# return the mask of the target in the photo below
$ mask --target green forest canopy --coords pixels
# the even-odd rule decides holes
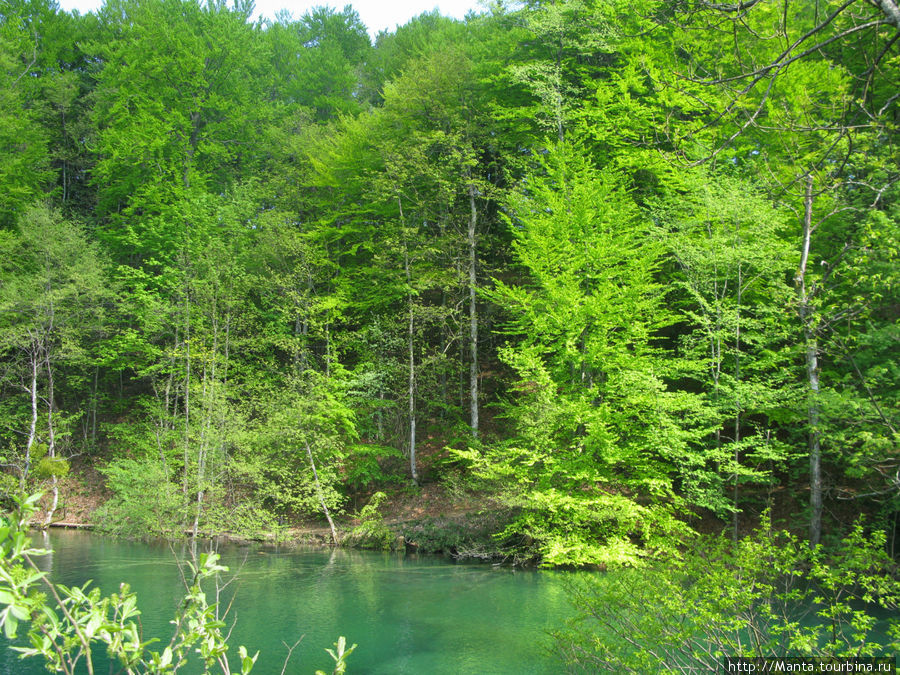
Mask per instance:
[[[0,432],[7,489],[48,485],[54,500],[72,457],[103,472],[114,495],[104,511],[108,524],[147,532],[264,527],[273,518],[343,511],[349,499],[398,481],[464,476],[504,509],[503,541],[551,565],[631,561],[672,550],[700,517],[712,516],[734,528],[772,504],[818,543],[863,513],[893,531],[900,505],[898,318],[900,11],[894,1],[752,0],[741,2],[618,0],[500,3],[461,22],[428,12],[372,42],[354,9],[314,9],[299,20],[250,21],[251,5],[187,0],[109,0],[96,14],[69,14],[49,0],[1,0],[0,15]]]

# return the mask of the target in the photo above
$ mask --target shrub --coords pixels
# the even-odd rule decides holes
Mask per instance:
[[[609,671],[624,673],[664,672],[673,673],[716,672],[724,656],[761,657],[784,656],[823,657],[868,656],[900,650],[900,622],[892,618],[886,639],[879,629],[876,613],[897,609],[900,592],[893,561],[884,553],[884,533],[866,535],[859,524],[834,551],[810,550],[807,545],[786,532],[768,533],[762,529],[735,545],[721,537],[701,539],[681,562],[647,569],[620,569],[604,575],[581,578],[572,588],[572,600],[582,614],[555,636],[557,646],[572,667],[586,672]]]
[[[421,553],[443,553],[458,558],[464,558],[490,560],[504,560],[516,563],[525,563],[529,561],[516,557],[518,546],[496,535],[508,522],[509,514],[502,511],[498,513],[472,514],[465,514],[461,517],[427,517],[400,525],[400,534]]]
[[[139,461],[125,458],[114,460],[101,470],[107,478],[107,485],[114,495],[95,514],[96,524],[101,531],[134,536],[161,536],[172,535],[185,520],[182,513],[184,500],[177,487],[170,482],[162,464],[152,458]]]
[[[367,504],[361,509],[358,515],[360,522],[350,533],[349,542],[363,547],[384,550],[392,549],[396,540],[395,536],[385,523],[383,517],[378,509],[386,499],[386,495],[380,491],[374,493]]]
[[[68,475],[70,468],[69,462],[65,458],[57,457],[48,457],[44,456],[37,462],[33,471],[33,477],[40,481],[54,477],[59,478],[63,478]]]

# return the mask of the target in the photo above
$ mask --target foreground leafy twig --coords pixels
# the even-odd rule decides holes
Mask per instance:
[[[118,664],[126,675],[175,675],[192,660],[202,662],[205,674],[250,675],[260,652],[250,655],[244,646],[238,646],[238,663],[234,671],[228,657],[227,636],[222,633],[227,624],[218,618],[216,604],[209,605],[201,583],[226,571],[217,553],[200,554],[196,561],[187,563],[191,575],[185,575],[186,593],[175,615],[173,635],[161,652],[148,649],[157,639],[144,641],[138,622],[137,596],[123,583],[118,593],[103,598],[99,588],[90,588],[90,582],[81,587],[68,587],[51,582],[31,559],[50,552],[31,547],[27,532],[29,518],[35,511],[40,495],[15,498],[14,512],[3,514],[0,524],[0,612],[0,626],[8,639],[16,639],[20,625],[27,625],[28,647],[12,646],[23,658],[42,657],[49,671],[73,675],[83,662],[89,675],[95,672],[92,645],[101,644],[111,661]],[[326,650],[336,662],[334,675],[343,675],[346,670],[346,659],[356,646],[346,649],[345,637],[340,637],[333,650]]]

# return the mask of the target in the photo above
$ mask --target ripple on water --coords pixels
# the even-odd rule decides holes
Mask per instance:
[[[297,549],[289,550],[229,545],[220,547],[222,562],[236,573],[235,581],[225,588],[219,600],[224,607],[234,598],[230,617],[237,620],[230,643],[262,651],[255,673],[280,673],[286,644],[303,637],[287,672],[312,673],[317,667],[330,672],[330,659],[324,651],[342,634],[359,646],[349,660],[351,674],[392,675],[428,673],[433,675],[558,673],[562,666],[547,653],[547,629],[560,626],[571,613],[563,589],[563,574],[512,570],[484,565],[455,564],[443,558],[345,550]],[[73,586],[90,579],[106,593],[115,592],[124,580],[138,593],[145,635],[168,635],[172,614],[184,591],[172,547],[161,543],[129,542],[81,532],[53,532],[48,541],[55,553],[43,562],[57,581]],[[37,663],[26,669],[4,645],[0,645],[0,674],[29,675],[45,672]],[[175,554],[186,555],[188,549],[176,545]]]

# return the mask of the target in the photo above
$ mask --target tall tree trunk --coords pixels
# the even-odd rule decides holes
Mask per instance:
[[[709,345],[710,351],[710,371],[713,387],[713,400],[717,416],[719,414],[721,399],[720,391],[722,367],[722,319],[724,290],[720,295],[718,266],[714,258],[713,287],[713,296],[715,300],[715,313],[712,319],[712,327],[707,329],[710,337]],[[717,424],[714,434],[717,456],[721,457],[722,439],[722,424]],[[737,532],[737,515],[736,512],[733,516],[733,532]],[[737,465],[734,469],[735,492],[736,494],[737,470]],[[708,229],[711,238],[713,233]]]
[[[473,435],[477,440],[479,433],[478,355],[478,326],[476,304],[476,233],[477,215],[474,185],[470,183],[469,188],[470,216],[468,230],[468,255],[469,307],[469,324],[470,361],[469,378],[470,413],[470,427]]]
[[[32,341],[30,354],[31,366],[31,384],[29,390],[31,402],[31,420],[25,455],[25,465],[20,480],[20,488],[24,491],[26,481],[31,471],[31,453],[36,440],[36,428],[38,416],[38,406],[37,385],[39,358],[39,351],[36,341]]]
[[[294,330],[294,341],[292,359],[294,376],[298,378],[302,371],[301,364],[301,350],[297,343],[297,341],[302,334],[304,324],[299,310],[295,317]]]
[[[173,347],[169,361],[168,372],[164,401],[165,403],[164,414],[161,418],[161,428],[171,431],[175,430],[175,424],[179,408],[178,393],[175,383],[175,376],[177,361],[177,355],[180,347],[179,332],[179,328],[176,323],[174,335]]]
[[[210,405],[212,383],[204,361],[201,379],[202,384],[201,393],[201,403],[203,407],[203,417],[200,427],[200,432],[197,447],[197,484],[194,502],[194,514],[192,528],[192,537],[196,540],[205,492],[204,487],[209,426],[211,412]]]
[[[318,476],[311,448],[307,440],[305,446],[310,464],[313,474],[318,498],[330,528],[333,542],[337,546],[339,542],[335,526],[329,512],[324,496]]]
[[[411,286],[408,297],[408,403],[409,425],[409,456],[411,477],[414,483],[418,485],[418,478],[416,464],[416,422],[415,399],[415,368],[414,345],[414,301]],[[411,285],[411,277],[408,253],[406,250],[404,256],[407,283]]]
[[[189,290],[186,283],[185,294],[185,347],[186,351],[185,372],[184,411],[184,436],[183,459],[183,483],[182,487],[185,500],[188,496],[190,456],[190,397],[191,375],[191,343],[190,307]]]
[[[41,526],[44,529],[48,528],[52,522],[55,512],[58,507],[59,499],[58,477],[54,474],[51,478],[51,494],[52,496],[50,505],[47,510],[45,518]]]
[[[408,292],[408,355],[409,359],[408,382],[409,446],[410,473],[414,484],[418,485],[418,477],[416,465],[416,421],[415,398],[415,368],[414,345],[414,297],[411,279],[411,268],[409,254],[408,242],[404,241],[404,268]],[[398,205],[401,222],[404,221],[402,202],[398,196]]]
[[[95,366],[92,388],[91,407],[91,429],[90,433],[91,447],[96,449],[97,441],[97,425],[98,399],[98,388],[99,366]]]
[[[809,430],[808,440],[810,475],[810,523],[809,530],[810,546],[814,547],[820,543],[822,531],[822,491],[820,429],[818,348],[814,312],[811,301],[811,294],[807,288],[806,277],[812,234],[813,184],[812,176],[808,176],[806,182],[806,192],[804,202],[803,238],[800,267],[796,280],[798,299],[798,309],[804,334],[806,371],[808,383],[808,402],[807,407]]]
[[[48,387],[47,394],[48,449],[47,457],[51,459],[56,457],[54,414],[55,388],[52,368],[50,358],[50,353],[49,348],[44,351],[44,361],[47,374]],[[51,492],[52,498],[42,525],[44,528],[49,527],[58,506],[59,498],[58,478],[54,474],[51,479]]]
[[[325,332],[325,375],[326,379],[330,378],[331,354],[331,341],[330,322],[326,321],[324,326]]]

